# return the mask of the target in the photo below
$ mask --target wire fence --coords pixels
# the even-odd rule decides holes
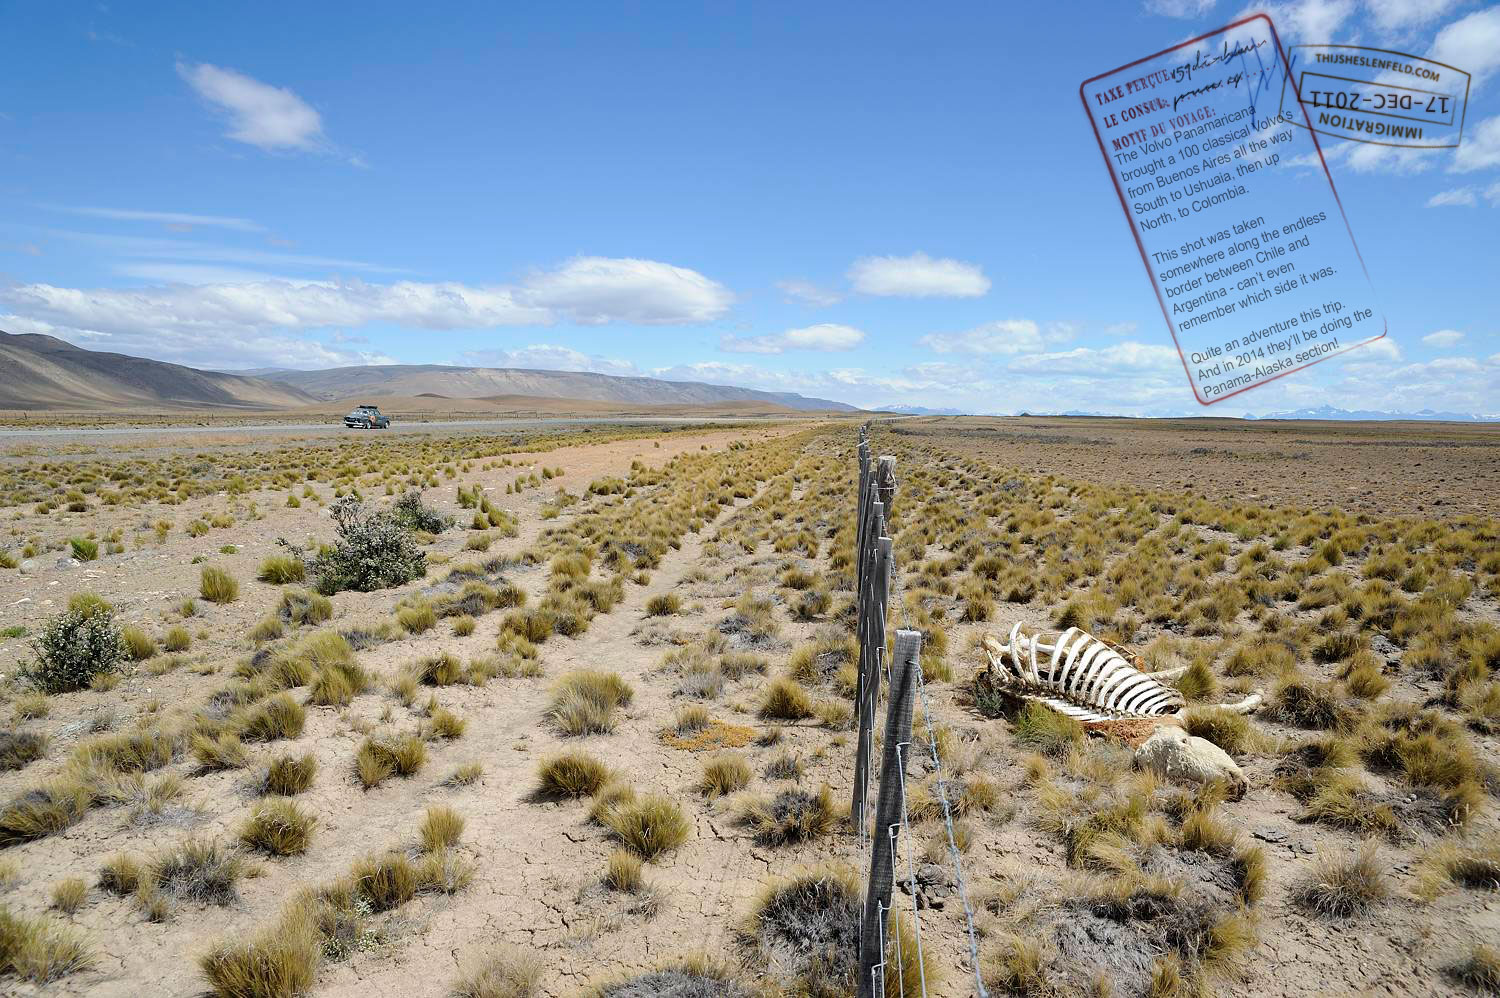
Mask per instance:
[[[932,789],[941,810],[947,853],[966,925],[969,959],[978,998],[989,998],[981,975],[977,933],[955,832],[953,811],[929,695],[921,665],[922,631],[912,628],[888,526],[896,495],[895,458],[882,456],[872,465],[868,423],[860,427],[857,451],[859,482],[856,540],[856,637],[858,642],[856,770],[850,816],[858,834],[870,844],[870,864],[859,941],[858,998],[886,998],[893,990],[897,998],[928,994],[920,886],[913,852],[907,768],[913,753],[912,718],[919,706],[933,776]],[[882,757],[872,828],[870,802],[875,716],[883,680],[887,694]],[[902,622],[888,648],[886,630],[892,597]],[[904,879],[906,900],[893,887],[897,875]]]

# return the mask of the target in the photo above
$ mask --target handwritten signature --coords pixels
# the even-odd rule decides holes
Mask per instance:
[[[1224,43],[1220,51],[1196,52],[1192,61],[1183,63],[1172,70],[1172,78],[1177,82],[1192,79],[1195,72],[1237,59],[1242,68],[1210,83],[1184,91],[1174,97],[1173,110],[1177,110],[1182,102],[1222,88],[1237,89],[1243,85],[1248,93],[1250,110],[1254,113],[1257,100],[1269,83],[1279,78],[1280,52],[1267,61],[1261,55],[1260,48],[1270,44],[1270,39],[1261,39],[1248,42]],[[1249,65],[1253,56],[1255,64],[1253,68]]]

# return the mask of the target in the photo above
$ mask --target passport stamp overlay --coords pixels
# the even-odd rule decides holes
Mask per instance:
[[[1290,46],[1288,54],[1292,71],[1283,82],[1279,109],[1287,113],[1298,103],[1298,95],[1314,130],[1323,135],[1374,144],[1411,148],[1443,149],[1460,145],[1470,84],[1470,73],[1423,57],[1393,51],[1348,45],[1302,44]]]
[[[1288,76],[1288,61],[1270,18],[1261,13],[1084,81],[1080,96],[1193,391],[1199,403],[1210,405],[1385,336],[1386,324],[1326,166],[1305,102],[1277,105]],[[1324,168],[1310,181],[1292,163],[1310,155]]]

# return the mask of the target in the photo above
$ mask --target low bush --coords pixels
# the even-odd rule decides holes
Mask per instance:
[[[358,499],[347,495],[333,506],[331,512],[337,528],[337,537],[333,546],[319,553],[311,566],[318,591],[326,595],[349,590],[366,592],[402,585],[425,574],[426,561],[410,530],[392,513],[366,510]]]
[[[19,672],[21,678],[48,694],[84,689],[98,676],[114,673],[126,656],[126,649],[111,609],[70,609],[51,618],[30,644],[36,659],[21,666]]]

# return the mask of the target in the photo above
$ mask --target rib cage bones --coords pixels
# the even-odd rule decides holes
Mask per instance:
[[[1182,694],[1156,677],[1135,668],[1114,646],[1073,626],[1053,638],[1043,631],[1025,635],[1019,622],[1012,627],[1006,644],[986,635],[984,643],[997,685],[1016,695],[1041,702],[1060,713],[1087,722],[1139,718],[1165,717],[1181,710],[1185,704]]]

